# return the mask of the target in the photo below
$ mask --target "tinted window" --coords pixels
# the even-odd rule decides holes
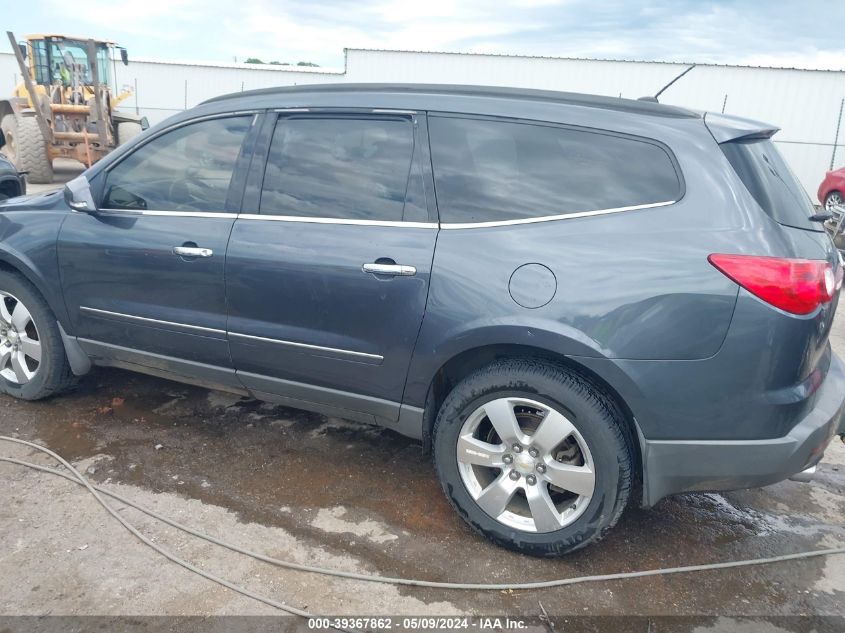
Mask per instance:
[[[808,218],[815,213],[812,202],[800,183],[794,175],[773,143],[767,139],[726,142],[721,145],[724,153],[746,187],[765,212],[778,222],[804,229],[823,230],[820,224],[814,224]]]
[[[410,121],[397,119],[355,119],[297,118],[279,120],[271,143],[260,202],[260,211],[264,213],[289,216],[398,221],[402,220],[413,149],[413,131]]]
[[[251,116],[207,120],[183,126],[154,139],[141,147],[112,169],[107,176],[105,197],[102,207],[116,209],[183,210],[187,211],[224,212],[230,183],[239,151],[251,123]]]
[[[441,221],[454,223],[496,221],[547,216],[672,201],[680,198],[680,183],[672,162],[666,152],[657,145],[624,137],[539,125],[459,118],[432,117],[429,122],[436,191]]]

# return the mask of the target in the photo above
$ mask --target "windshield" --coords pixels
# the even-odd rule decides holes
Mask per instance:
[[[722,150],[748,190],[766,213],[779,223],[797,228],[822,231],[821,225],[808,220],[816,212],[810,198],[790,169],[772,141],[768,139],[753,139],[732,141],[721,144]]]
[[[87,42],[76,40],[62,40],[52,39],[50,43],[50,59],[53,83],[63,82],[66,86],[76,82],[89,85],[94,81],[88,61],[87,52]],[[106,44],[96,44],[97,69],[100,83],[107,85],[110,81],[108,48]]]

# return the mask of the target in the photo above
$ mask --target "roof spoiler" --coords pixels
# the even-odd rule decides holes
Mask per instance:
[[[707,112],[704,118],[705,125],[718,143],[723,143],[736,140],[767,139],[772,137],[781,128],[755,120],[717,113]]]

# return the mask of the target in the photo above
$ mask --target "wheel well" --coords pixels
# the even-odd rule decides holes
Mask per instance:
[[[0,270],[17,274],[26,277],[20,270],[13,265],[3,260],[0,260]]]
[[[527,358],[545,361],[576,372],[603,392],[619,410],[624,420],[634,454],[638,493],[641,488],[642,460],[640,441],[633,413],[619,393],[599,375],[568,357],[544,349],[521,345],[502,344],[476,348],[462,352],[445,363],[438,371],[432,380],[426,400],[423,423],[423,445],[427,453],[430,449],[432,430],[439,410],[450,391],[462,380],[471,373],[500,359]]]
[[[22,270],[13,264],[7,261],[0,259],[0,271],[12,273],[19,276],[34,287],[37,292],[44,298],[51,310],[53,310],[53,306],[51,305],[41,287],[28,275]]]

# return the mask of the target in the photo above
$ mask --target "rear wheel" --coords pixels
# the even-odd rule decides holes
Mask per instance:
[[[830,210],[836,206],[841,206],[845,205],[845,197],[841,192],[837,191],[832,191],[826,196],[824,205],[826,210]]]
[[[57,393],[73,384],[75,380],[67,361],[56,319],[43,297],[28,281],[14,273],[0,270],[0,392],[27,400],[41,399]]]
[[[632,449],[622,416],[610,400],[579,374],[554,365],[528,360],[502,361],[475,372],[454,388],[442,406],[433,432],[434,460],[445,493],[462,518],[474,529],[502,546],[536,556],[553,556],[569,553],[599,539],[616,523],[628,500],[632,479]]]
[[[36,118],[32,116],[27,116],[18,118],[16,144],[17,160],[16,164],[20,170],[27,172],[27,182],[39,184],[50,184],[53,180],[53,173],[52,162],[49,156],[47,142],[44,138]]]

